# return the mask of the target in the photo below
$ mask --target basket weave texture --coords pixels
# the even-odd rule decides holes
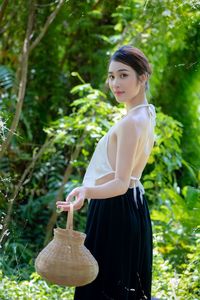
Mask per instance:
[[[35,268],[37,273],[42,276],[42,278],[49,282],[63,286],[82,286],[87,284],[93,281],[97,277],[99,270],[98,264],[97,262],[89,250],[85,247],[84,242],[87,234],[77,231],[73,231],[73,205],[71,202],[70,206],[70,210],[68,213],[67,224],[66,229],[58,228],[54,229],[54,235],[53,239],[38,255],[35,261]]]

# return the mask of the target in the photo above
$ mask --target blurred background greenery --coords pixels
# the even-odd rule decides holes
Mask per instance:
[[[65,0],[19,1],[0,0],[0,178],[0,205],[1,211],[0,234],[0,263],[2,287],[0,289],[0,299],[73,299],[73,288],[69,289],[47,284],[34,271],[34,261],[38,253],[52,238],[52,229],[56,226],[65,227],[66,217],[64,213],[57,215],[55,201],[63,199],[72,188],[81,184],[86,167],[98,140],[123,114],[123,107],[118,105],[106,86],[107,68],[109,57],[117,48],[125,44],[130,44],[141,49],[150,61],[153,71],[150,81],[150,90],[147,94],[148,102],[156,105],[157,117],[155,146],[141,180],[144,185],[150,209],[154,234],[153,295],[163,299],[180,299],[195,300],[200,299],[200,216],[199,186],[200,148],[199,104],[200,92],[199,86],[200,78],[200,1],[142,0],[91,0],[79,1]],[[87,209],[87,202],[84,207],[75,213],[74,228],[84,232]]]

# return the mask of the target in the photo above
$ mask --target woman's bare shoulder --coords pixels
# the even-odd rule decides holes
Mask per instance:
[[[121,136],[127,137],[131,136],[130,137],[137,134],[139,135],[141,130],[141,120],[136,117],[128,116],[126,116],[117,123],[115,129],[113,133],[118,137]]]
[[[138,111],[135,111],[130,114],[128,114],[116,123],[112,131],[113,135],[117,136],[120,134],[119,133],[127,135],[130,133],[131,133],[131,135],[135,133],[140,135],[149,125],[148,121],[149,119],[147,112],[148,111],[142,110]]]
[[[116,129],[117,131],[121,131],[126,132],[133,131],[140,132],[141,129],[145,126],[147,119],[144,114],[131,114],[126,116],[118,122]]]

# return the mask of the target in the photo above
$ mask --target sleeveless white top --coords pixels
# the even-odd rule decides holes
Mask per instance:
[[[133,188],[135,202],[136,200],[136,186],[138,186],[140,191],[140,195],[144,193],[144,188],[140,181],[141,176],[149,157],[154,144],[155,139],[154,128],[156,124],[156,115],[155,108],[153,104],[141,104],[132,108],[128,112],[135,110],[142,107],[146,107],[148,111],[149,117],[149,123],[145,127],[142,133],[142,137],[140,139],[140,143],[137,149],[137,152],[135,156],[135,165],[132,172],[133,176],[130,177],[130,181],[129,188]],[[83,185],[86,186],[91,187],[95,186],[95,181],[106,175],[111,173],[115,173],[110,164],[107,153],[109,137],[111,131],[113,127],[111,127],[107,134],[102,137],[99,141],[93,154],[83,179]],[[131,182],[133,181],[133,187]],[[141,198],[142,201],[142,195]]]

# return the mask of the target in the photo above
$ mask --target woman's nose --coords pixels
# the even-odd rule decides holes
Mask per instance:
[[[115,88],[119,88],[120,84],[119,85],[119,80],[120,79],[117,78],[113,79],[112,84],[112,86]]]

